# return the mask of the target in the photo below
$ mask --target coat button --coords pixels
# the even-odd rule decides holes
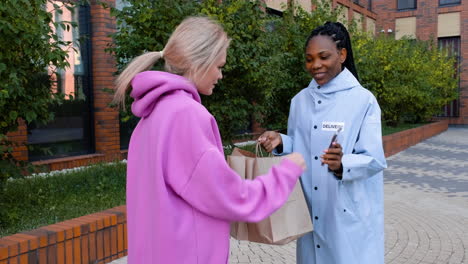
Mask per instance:
[[[320,89],[322,87],[319,85],[318,84],[317,89]]]
[[[318,160],[318,157],[316,156],[313,158],[316,160]]]
[[[315,220],[318,220],[318,216],[315,216]]]
[[[318,126],[314,125],[314,129],[317,129],[317,127]]]
[[[317,248],[320,248],[320,245],[317,245]]]
[[[343,212],[346,212],[346,209],[344,209]]]
[[[318,187],[316,186],[315,185],[314,190],[318,190]]]
[[[351,170],[349,169],[347,170],[348,174]]]
[[[320,101],[319,99],[318,104],[321,104],[321,100]]]

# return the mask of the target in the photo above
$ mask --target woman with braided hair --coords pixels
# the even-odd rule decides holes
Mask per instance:
[[[382,145],[381,124],[381,113],[378,103],[372,93],[360,85],[354,61],[349,33],[341,23],[328,22],[313,30],[306,42],[305,48],[306,68],[313,78],[308,87],[299,92],[292,100],[289,115],[287,135],[271,131],[266,132],[258,139],[266,149],[277,155],[287,154],[293,151],[303,154],[308,168],[301,177],[301,182],[315,230],[300,238],[297,244],[297,264],[324,264],[384,264],[383,170],[387,166]],[[337,140],[330,142],[333,135],[339,132]]]

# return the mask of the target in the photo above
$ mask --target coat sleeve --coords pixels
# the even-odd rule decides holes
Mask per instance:
[[[381,110],[375,98],[371,98],[374,99],[371,101],[359,131],[358,138],[355,144],[353,154],[344,154],[342,158],[343,170],[343,181],[350,181],[375,175],[387,167],[383,148],[381,128]]]
[[[290,111],[290,113],[288,117],[288,124],[287,135],[283,134],[279,134],[281,135],[283,147],[282,148],[282,152],[278,152],[276,147],[272,153],[275,155],[284,155],[289,154],[293,152],[293,143],[296,120],[295,114],[293,114],[295,110],[295,102],[294,97],[291,102]]]
[[[254,180],[244,180],[229,167],[222,152],[216,144],[217,127],[212,116],[210,119],[197,117],[196,112],[189,112],[180,117],[176,125],[178,131],[190,132],[191,136],[179,137],[177,144],[183,144],[185,148],[179,148],[171,161],[180,164],[177,174],[172,171],[167,181],[170,186],[179,196],[196,209],[210,216],[231,221],[245,221],[256,222],[262,220],[280,207],[287,199],[302,172],[301,168],[290,160],[284,159],[279,165],[273,166],[267,174],[258,177]],[[191,153],[186,152],[191,149]]]

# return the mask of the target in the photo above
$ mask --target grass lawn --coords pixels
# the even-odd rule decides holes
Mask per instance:
[[[74,218],[108,209],[117,206],[125,204],[126,163],[113,163],[90,166],[77,171],[62,173],[53,173],[40,176],[12,179],[7,181],[0,195],[0,237]],[[383,126],[383,135],[386,135],[420,126],[425,124],[406,124],[395,128]],[[255,152],[255,145],[248,145],[241,148]],[[227,148],[224,153],[229,155],[232,149]]]
[[[382,134],[383,136],[398,132],[405,130],[415,128],[424,125],[429,124],[427,123],[420,123],[416,124],[402,124],[396,127],[392,127],[383,125],[382,128]]]
[[[81,170],[44,177],[40,176],[12,179],[7,181],[0,196],[0,237],[74,218],[108,209],[117,206],[125,204],[125,177],[126,163],[113,163],[111,164],[90,166]]]

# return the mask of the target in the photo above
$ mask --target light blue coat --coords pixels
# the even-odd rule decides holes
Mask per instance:
[[[292,99],[288,123],[288,135],[282,135],[283,152],[274,154],[282,155],[294,151],[303,154],[307,164],[307,171],[300,177],[315,230],[299,239],[297,246],[297,264],[384,264],[384,254],[383,170],[386,164],[382,143],[381,126],[381,113],[378,103],[372,93],[362,87],[352,73],[345,68],[340,74],[326,84],[320,87],[314,80]],[[343,149],[342,163],[344,170],[342,180],[338,180],[328,169],[327,165],[321,165],[320,157],[328,147],[333,134],[340,125],[344,128],[337,138]]]

